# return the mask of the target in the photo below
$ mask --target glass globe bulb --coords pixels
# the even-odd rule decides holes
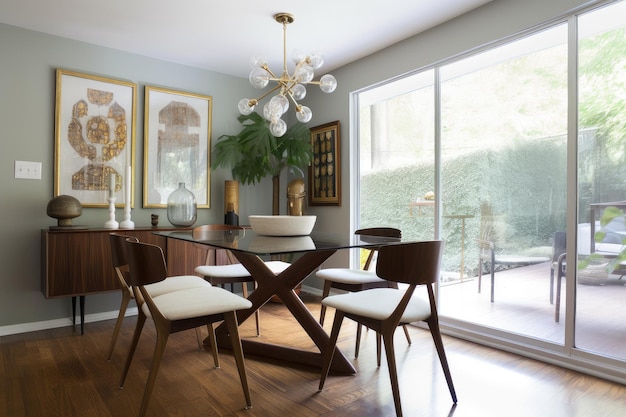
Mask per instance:
[[[278,119],[274,122],[270,123],[270,130],[272,134],[276,137],[280,137],[284,135],[285,134],[287,130],[287,126],[285,122],[281,119]]]
[[[240,114],[244,115],[248,115],[251,114],[255,107],[255,105],[250,105],[250,100],[246,98],[243,99],[238,102],[238,107]]]
[[[274,108],[282,115],[283,114],[288,110],[289,106],[289,102],[287,98],[283,95],[282,94],[278,94],[271,99],[269,103]]]
[[[306,106],[300,106],[300,110],[296,113],[297,120],[303,123],[306,123],[310,121],[312,117],[312,111]]]
[[[252,86],[258,89],[264,88],[268,85],[269,81],[270,75],[264,68],[256,67],[251,70],[249,77],[249,80]]]
[[[261,67],[265,65],[267,65],[267,58],[261,55],[255,55],[250,58],[250,64],[251,68],[257,67]]]
[[[315,69],[319,69],[324,63],[324,58],[322,54],[318,52],[313,52],[309,57],[310,61],[310,65]]]
[[[294,63],[297,64],[301,62],[306,59],[306,54],[300,49],[296,49],[292,52],[292,56],[291,58]]]
[[[331,93],[335,90],[337,86],[337,82],[335,78],[335,77],[330,74],[326,74],[320,78],[320,88],[323,92],[327,93]]]
[[[274,115],[274,112],[272,112],[272,107],[268,101],[263,107],[263,116],[266,120],[271,121]]]
[[[292,93],[295,100],[300,100],[306,97],[306,92],[307,94],[306,88],[304,85],[300,84],[296,84],[292,89]]]
[[[294,75],[294,76],[300,84],[301,83],[307,83],[311,81],[314,77],[314,72],[313,68],[309,65],[303,65],[298,69]]]

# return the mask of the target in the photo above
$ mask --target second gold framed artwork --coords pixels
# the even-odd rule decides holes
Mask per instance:
[[[143,206],[153,208],[166,207],[169,195],[182,183],[195,195],[198,208],[210,208],[210,150],[212,103],[212,97],[203,95],[150,86],[145,86],[144,145],[144,165]]]
[[[313,149],[313,160],[309,170],[309,205],[341,205],[341,176],[340,133],[340,125],[339,120],[312,128],[311,129],[311,142]]]

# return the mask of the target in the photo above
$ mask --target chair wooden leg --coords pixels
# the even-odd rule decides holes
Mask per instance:
[[[122,300],[113,333],[108,352],[106,360],[110,362],[113,352],[123,321],[127,307],[132,297],[131,296],[128,290],[124,289],[122,293]]]
[[[404,333],[407,340],[407,342],[410,346],[412,343],[411,338],[409,333],[407,325],[403,325],[402,328],[403,326]]]
[[[360,345],[362,330],[362,325],[359,323],[357,323],[356,341],[355,344],[355,356],[354,354],[355,359],[358,358],[359,353]]]
[[[377,332],[376,337],[376,341],[377,345],[376,350],[377,348],[377,366],[380,367],[381,365],[381,350],[382,352],[381,346],[381,342],[382,336],[381,334]]]
[[[457,402],[457,397],[451,375],[442,340],[437,318],[432,316],[427,321],[440,361],[447,383],[454,404],[458,403]]]
[[[322,368],[318,390],[321,391],[323,388],[326,378],[327,378],[332,361],[336,348],[336,344],[339,334],[342,322],[344,317],[344,313],[340,311],[336,311],[332,329],[328,345],[325,348],[322,352],[323,358]]]
[[[125,381],[127,375],[139,340],[146,318],[139,306],[139,311],[136,325],[133,337],[129,351],[123,371],[121,377],[119,387],[123,388]]]
[[[201,351],[203,348],[203,343],[202,338],[199,327],[198,327],[194,329],[194,331],[196,336],[196,340],[198,345],[198,347]]]
[[[212,324],[207,324],[208,336],[209,341],[214,361],[214,364],[215,368],[220,368],[218,350],[214,328]]]
[[[235,312],[224,313],[224,320],[228,329],[231,339],[231,344],[238,370],[247,406],[246,409],[252,406],[250,393],[248,383],[241,342],[238,330],[238,325]]]
[[[160,323],[162,324],[155,323],[157,330],[156,344],[151,367],[146,385],[139,414],[139,417],[144,417],[146,413],[154,386],[160,365],[167,342],[169,335],[169,323]]]
[[[329,294],[332,286],[332,282],[327,280],[325,282],[324,280],[324,285],[322,295],[322,299],[326,298]],[[321,306],[319,323],[323,326],[327,307],[323,304]]]
[[[385,349],[390,377],[395,408],[397,417],[402,417],[402,412],[398,379],[395,357],[393,337],[394,337],[394,329],[388,329],[384,328],[382,331],[382,336]]]

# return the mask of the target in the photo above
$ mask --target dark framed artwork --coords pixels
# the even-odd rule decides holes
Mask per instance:
[[[198,208],[210,208],[210,149],[212,106],[212,97],[203,95],[150,86],[145,86],[145,93],[143,207],[166,207],[169,195],[178,188],[179,183],[184,183],[186,188],[195,194]]]
[[[313,161],[309,168],[309,205],[341,205],[341,182],[340,125],[339,121],[334,121],[311,129],[311,142],[313,150]]]
[[[54,196],[69,195],[78,199],[83,207],[108,207],[109,191],[112,187],[118,208],[124,206],[126,197],[125,187],[135,182],[127,175],[133,176],[132,164],[135,148],[136,100],[136,84],[130,82],[58,69],[56,73],[55,144]],[[134,193],[130,191],[131,207]]]

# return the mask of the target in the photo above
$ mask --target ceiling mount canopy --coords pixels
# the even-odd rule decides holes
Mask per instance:
[[[238,108],[241,114],[246,115],[252,113],[260,101],[271,94],[276,93],[264,106],[263,115],[270,123],[270,129],[273,135],[277,137],[283,136],[287,129],[286,123],[280,118],[288,110],[290,101],[294,103],[297,120],[303,123],[310,121],[312,117],[311,109],[298,103],[306,96],[306,89],[305,85],[310,84],[319,85],[321,90],[326,93],[331,93],[337,88],[337,82],[334,76],[327,74],[321,77],[319,81],[313,81],[315,70],[320,68],[324,62],[323,56],[318,53],[306,54],[297,50],[293,53],[292,60],[295,64],[295,69],[291,75],[287,67],[286,40],[287,25],[293,23],[295,17],[288,13],[279,13],[274,15],[274,20],[283,25],[283,69],[281,75],[277,76],[269,68],[267,61],[264,57],[255,56],[251,60],[252,69],[248,78],[252,86],[259,89],[267,87],[270,82],[276,83],[271,89],[260,97],[255,99],[243,98],[238,104]]]

